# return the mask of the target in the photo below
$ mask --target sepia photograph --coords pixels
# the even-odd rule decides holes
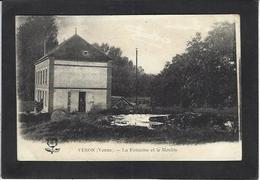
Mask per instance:
[[[16,88],[17,110],[17,157],[19,161],[237,161],[242,160],[241,91],[241,57],[240,16],[236,14],[206,14],[202,15],[99,15],[33,16],[17,15],[15,19],[16,27]]]

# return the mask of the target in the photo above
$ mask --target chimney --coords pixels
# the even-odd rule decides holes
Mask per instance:
[[[44,55],[46,55],[46,40],[44,38]]]

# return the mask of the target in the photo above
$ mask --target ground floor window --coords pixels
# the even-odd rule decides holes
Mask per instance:
[[[36,90],[36,101],[39,101],[39,90]]]
[[[47,106],[47,91],[43,91],[45,92],[44,95],[44,104],[46,108]]]
[[[47,107],[48,101],[48,94],[47,96],[48,92],[49,91],[41,90],[36,90],[36,100],[37,102],[41,102],[42,101],[44,107]]]

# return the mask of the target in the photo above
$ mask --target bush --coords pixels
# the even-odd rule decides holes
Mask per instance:
[[[35,124],[47,121],[51,120],[50,119],[50,114],[48,113],[42,113],[38,114],[22,114],[18,115],[18,120],[23,123],[28,124]]]
[[[151,109],[151,113],[154,114],[170,114],[177,113],[181,113],[185,111],[184,108],[182,108],[178,106],[173,106],[165,107],[155,106],[157,107],[152,107]]]
[[[238,121],[237,117],[230,115],[229,116],[220,114],[212,113],[198,113],[190,112],[186,112],[184,113],[172,114],[170,117],[170,124],[181,129],[192,128],[206,128],[215,127],[215,129],[221,130],[225,130],[229,127],[224,123],[230,122],[231,123],[228,123],[233,125],[233,129],[235,132],[238,128]]]
[[[67,112],[66,114],[66,111],[60,109],[56,109],[58,110],[53,111],[51,115],[51,120],[54,121],[59,121],[63,120],[66,116]]]
[[[151,114],[152,113],[152,109],[149,107],[142,106],[144,107],[140,106],[138,106],[134,111],[135,114]]]
[[[46,140],[46,138],[53,137],[57,138],[61,141],[80,140],[91,140],[100,141],[117,140],[129,142],[158,142],[189,143],[213,142],[216,141],[231,141],[238,140],[238,132],[226,128],[225,122],[231,121],[226,124],[233,124],[230,122],[234,122],[238,121],[234,117],[222,116],[210,113],[193,113],[189,112],[172,114],[167,125],[162,128],[148,129],[146,127],[126,126],[122,127],[118,126],[112,126],[113,117],[109,115],[104,115],[91,112],[92,113],[67,113],[63,119],[59,121],[50,121],[49,114],[29,115],[21,115],[20,120],[22,129],[22,133],[26,138],[36,140]],[[235,127],[231,126],[229,127],[233,128]]]
[[[107,110],[103,110],[99,112],[99,114],[106,115],[113,115],[126,114],[130,114],[130,111],[125,109],[105,109]]]

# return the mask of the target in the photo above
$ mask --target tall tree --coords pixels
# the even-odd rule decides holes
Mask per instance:
[[[132,62],[128,57],[122,56],[122,50],[119,48],[112,46],[107,45],[109,44],[104,43],[100,45],[96,43],[95,42],[94,46],[99,49],[112,58],[112,95],[117,96],[132,97],[136,95],[135,88],[136,83],[135,66]],[[153,76],[148,74],[144,73],[144,69],[142,67],[138,67],[138,96],[150,96],[151,84],[151,83]]]
[[[183,107],[192,106],[208,106],[217,107],[222,106],[235,105],[237,97],[236,84],[236,60],[235,33],[234,24],[224,22],[215,24],[212,30],[208,34],[208,35],[203,41],[199,32],[198,34],[188,42],[185,52],[172,58],[172,61],[167,63],[165,67],[153,82],[153,100],[156,105],[167,106],[178,105]]]
[[[18,90],[18,97],[22,100],[33,100],[34,94],[34,62],[38,59],[44,55],[44,40],[46,44],[46,51],[50,50],[55,47],[58,43],[57,38],[57,34],[58,30],[55,17],[51,16],[31,16],[26,19],[24,23],[19,26],[17,30],[17,54]]]
[[[205,42],[205,46],[206,46],[211,59],[211,63],[209,64],[211,72],[210,81],[211,85],[209,86],[212,88],[209,95],[210,104],[216,105],[225,103],[234,104],[237,102],[237,84],[236,78],[237,80],[236,71],[236,52],[235,29],[235,23],[231,24],[227,22],[221,23],[215,23],[213,30],[208,33],[208,37],[206,37]]]

